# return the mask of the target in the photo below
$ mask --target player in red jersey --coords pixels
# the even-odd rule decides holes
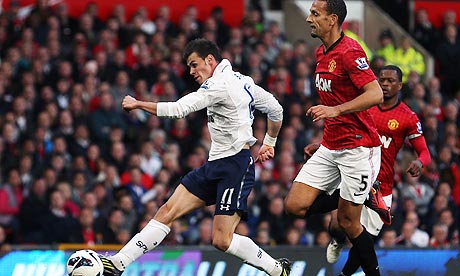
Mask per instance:
[[[332,193],[340,185],[340,196],[338,206],[338,220],[340,227],[346,234],[359,254],[361,264],[366,275],[380,275],[380,273],[371,235],[364,229],[360,222],[362,206],[380,169],[380,141],[372,117],[367,109],[382,102],[383,94],[361,46],[354,40],[344,35],[341,26],[346,16],[347,10],[343,0],[315,0],[312,4],[307,21],[312,29],[312,36],[321,40],[322,44],[316,53],[318,63],[315,72],[315,84],[322,104],[311,107],[306,113],[316,121],[325,119],[323,140],[320,147],[304,165],[295,179],[285,200],[286,210],[290,214],[303,217],[307,215],[310,207],[316,198],[323,192]]]
[[[382,162],[380,171],[377,179],[380,183],[380,191],[387,206],[390,207],[392,200],[392,191],[394,180],[394,165],[396,157],[404,142],[407,138],[415,151],[418,157],[410,162],[406,172],[414,177],[419,176],[423,166],[427,166],[431,161],[430,153],[423,135],[421,124],[416,114],[407,105],[400,101],[398,96],[402,86],[402,73],[399,67],[392,65],[387,65],[380,70],[378,80],[384,94],[384,103],[374,107],[369,110],[373,116],[382,144]],[[382,228],[383,223],[379,216],[369,208],[365,207],[361,215],[361,222],[372,235],[377,236]],[[358,252],[352,248],[349,253],[347,261],[342,271],[342,275],[352,275],[359,267],[359,259]]]
[[[402,86],[402,72],[399,67],[392,65],[387,65],[380,70],[378,80],[384,94],[384,102],[378,106],[372,107],[369,111],[373,116],[382,144],[382,162],[380,171],[377,179],[380,183],[379,188],[385,208],[390,208],[392,200],[392,191],[394,180],[394,165],[398,152],[402,147],[405,140],[407,138],[417,154],[418,157],[410,162],[406,172],[415,177],[420,175],[422,167],[427,165],[431,162],[431,157],[423,135],[421,124],[417,116],[407,105],[400,101],[398,96]],[[331,225],[330,233],[332,237],[331,241],[328,246],[326,255],[328,263],[335,263],[339,258],[341,249],[345,242],[345,236],[339,232],[337,222],[333,219]],[[361,216],[361,222],[370,234],[377,237],[384,223],[381,218],[369,207],[364,207]],[[337,208],[338,191],[331,196],[323,196],[319,199],[315,201],[312,208],[318,213],[322,213]],[[356,251],[352,249],[349,253],[347,261],[342,271],[342,275],[352,275],[358,268],[360,264]],[[305,149],[305,155],[310,156],[318,148],[318,144],[310,144]]]

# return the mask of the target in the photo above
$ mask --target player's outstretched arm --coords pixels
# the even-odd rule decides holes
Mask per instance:
[[[126,111],[128,112],[134,109],[141,109],[155,115],[157,114],[157,103],[155,102],[150,102],[140,101],[131,96],[127,95],[129,96],[125,96],[122,102],[122,108]]]

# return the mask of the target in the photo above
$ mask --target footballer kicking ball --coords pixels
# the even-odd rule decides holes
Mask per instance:
[[[84,250],[79,250],[73,253],[69,258],[67,262],[67,274],[70,276],[102,276],[103,272],[103,265],[97,253],[91,250],[86,249]]]

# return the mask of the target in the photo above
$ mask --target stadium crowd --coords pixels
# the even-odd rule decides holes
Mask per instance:
[[[122,5],[116,5],[108,20],[99,20],[97,3],[91,2],[79,18],[70,18],[68,6],[64,2],[52,7],[44,0],[40,0],[25,18],[18,15],[19,3],[13,0],[0,16],[0,252],[10,250],[10,244],[54,244],[59,243],[124,244],[145,225],[179,182],[181,175],[202,165],[207,158],[210,141],[204,111],[177,120],[161,119],[138,110],[127,113],[122,110],[121,101],[125,94],[152,101],[173,101],[197,88],[182,58],[182,49],[192,38],[203,37],[217,43],[236,70],[253,77],[255,82],[274,94],[284,108],[284,123],[276,148],[276,159],[256,166],[256,184],[249,200],[251,214],[248,221],[240,223],[236,232],[252,237],[259,245],[286,245],[327,246],[330,215],[315,216],[307,219],[292,219],[283,210],[283,200],[291,183],[304,161],[303,148],[309,143],[322,141],[322,122],[312,122],[304,113],[317,100],[313,76],[315,62],[314,49],[308,48],[304,40],[288,43],[278,22],[265,20],[263,10],[250,6],[240,26],[232,28],[223,22],[224,11],[217,6],[204,21],[198,20],[198,8],[190,5],[176,24],[170,20],[170,9],[164,5],[151,15],[142,7],[129,19]],[[459,123],[460,89],[459,81],[460,43],[455,15],[448,11],[441,29],[434,28],[423,11],[417,11],[415,30],[410,33],[436,57],[437,75],[428,79],[424,75],[425,65],[408,39],[396,46],[390,29],[381,30],[379,49],[371,49],[373,72],[388,63],[400,66],[405,74],[402,98],[418,115],[422,123],[426,140],[433,158],[420,177],[414,178],[404,173],[413,151],[406,149],[402,150],[396,163],[395,187],[393,191],[393,224],[384,228],[376,244],[380,246],[450,247],[459,245],[460,170],[458,166],[460,154]],[[211,245],[212,206],[191,214],[175,222],[163,245]],[[265,119],[256,113],[254,132],[259,142],[252,149],[255,155],[265,134]]]

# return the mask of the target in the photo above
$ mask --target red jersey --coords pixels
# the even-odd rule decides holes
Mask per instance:
[[[363,86],[377,79],[370,68],[368,60],[365,53],[360,45],[354,40],[342,34],[341,38],[325,52],[324,44],[320,46],[316,53],[317,59],[317,64],[315,72],[315,85],[323,105],[330,106],[336,106],[352,100],[363,93]],[[360,146],[369,147],[374,147],[380,145],[379,137],[372,118],[368,111],[364,111],[351,113],[338,116],[334,118],[325,118],[324,133],[322,144],[329,149],[335,150],[349,148],[355,148]]]
[[[379,106],[375,106],[369,109],[369,110],[373,117],[379,134],[382,145],[381,160],[381,165],[379,174],[377,178],[381,183],[380,188],[383,196],[392,194],[392,189],[394,181],[394,165],[396,157],[407,137],[412,144],[415,138],[423,138],[421,124],[417,116],[406,104],[400,102],[390,109],[384,110]]]

